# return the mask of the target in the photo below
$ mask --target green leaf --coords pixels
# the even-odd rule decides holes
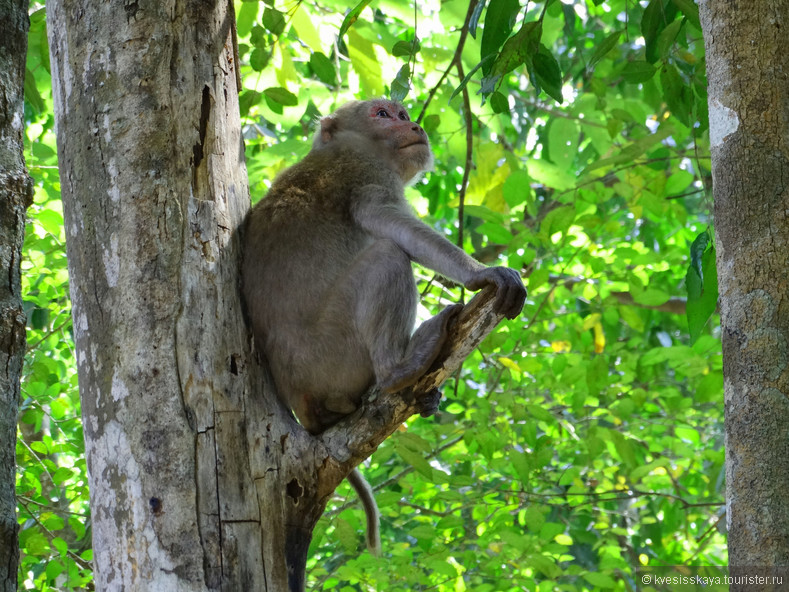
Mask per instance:
[[[526,170],[514,170],[505,181],[502,190],[504,198],[507,203],[510,207],[515,207],[525,202],[530,199],[532,193],[531,184],[531,178]]]
[[[532,159],[527,162],[528,173],[534,181],[559,191],[568,190],[575,185],[575,176],[566,170],[560,168],[552,163],[542,160],[536,160]]]
[[[547,47],[540,43],[539,52],[534,56],[532,61],[535,76],[541,88],[550,96],[560,104],[563,102],[562,89],[562,74],[558,63]]]
[[[409,63],[401,67],[391,84],[390,93],[392,100],[400,102],[404,101],[410,89],[410,70]]]
[[[701,30],[698,5],[692,0],[671,0],[672,4],[677,7],[688,20],[697,28]]]
[[[552,235],[558,232],[565,233],[575,219],[575,209],[570,206],[561,206],[547,213],[540,225],[540,230],[539,234],[543,241],[547,243]]]
[[[337,82],[337,76],[334,64],[326,55],[320,52],[314,52],[310,57],[309,65],[312,70],[322,82],[332,87],[336,86]]]
[[[509,112],[509,104],[507,98],[501,93],[497,91],[493,93],[490,97],[490,101],[492,109],[496,113],[505,113]]]
[[[495,56],[510,35],[520,6],[518,0],[491,0],[486,14],[481,44],[480,57],[482,61],[489,56]],[[483,74],[486,75],[491,71],[493,63],[490,63],[483,68]]]
[[[635,302],[642,305],[651,307],[652,306],[658,306],[668,301],[670,297],[670,295],[663,291],[655,288],[649,288],[643,291],[634,291],[632,295]]]
[[[259,2],[243,2],[238,12],[237,27],[237,32],[239,37],[243,38],[249,35],[257,17]]]
[[[660,80],[663,91],[663,96],[667,104],[673,115],[679,119],[685,126],[689,127],[691,122],[693,99],[692,91],[688,84],[684,81],[678,69],[672,65],[666,65],[661,72]]]
[[[35,221],[39,224],[48,232],[57,237],[60,233],[63,226],[63,217],[60,212],[50,209],[43,209],[35,214]]]
[[[705,252],[711,241],[711,236],[709,230],[705,230],[697,235],[690,247],[690,257],[691,267],[696,270],[700,279],[703,275],[702,260]]]
[[[263,95],[257,91],[245,89],[241,94],[239,100],[239,106],[241,115],[246,116],[249,112],[252,106],[257,105],[260,101]]]
[[[423,455],[412,451],[403,446],[398,446],[397,449],[398,453],[405,461],[416,469],[420,474],[431,482],[433,482],[434,477],[432,468]]]
[[[616,588],[616,581],[610,576],[600,572],[588,572],[583,574],[583,578],[595,587],[607,589],[611,589]]]
[[[271,87],[264,90],[263,92],[266,97],[279,104],[285,106],[294,106],[298,105],[298,97],[286,89],[281,87]]]
[[[65,556],[68,552],[68,545],[65,540],[59,537],[53,537],[51,542],[52,546],[59,552],[61,556]],[[63,529],[63,526],[59,527]]]
[[[458,95],[466,86],[470,80],[473,76],[475,72],[485,64],[492,61],[495,56],[493,55],[489,55],[480,62],[470,71],[468,73],[461,82],[451,95],[449,101],[451,102],[454,97]]]
[[[579,128],[577,122],[570,119],[562,118],[556,118],[550,124],[548,135],[548,141],[550,160],[560,168],[571,169],[572,165],[575,160],[579,139]]]
[[[66,570],[61,562],[57,560],[53,559],[48,562],[45,570],[47,578],[50,580],[53,580]]]
[[[652,79],[657,71],[656,68],[646,61],[641,60],[637,60],[626,63],[621,72],[621,73],[625,81],[632,83],[642,83]]]
[[[359,536],[355,528],[346,520],[339,518],[335,522],[335,535],[340,542],[343,548],[350,552],[356,552],[358,545],[358,538]]]
[[[596,48],[589,60],[587,68],[591,69],[616,46],[623,31],[616,31],[605,38]]]
[[[425,131],[429,136],[438,129],[441,121],[440,115],[436,114],[431,114],[426,116],[422,122],[422,126]]]
[[[285,15],[281,12],[275,9],[267,7],[264,11],[261,21],[265,28],[275,35],[278,36],[283,33],[286,25]]]
[[[469,33],[472,37],[472,38],[476,39],[476,35],[479,19],[486,5],[487,0],[482,0],[478,2],[473,11],[469,21]]]
[[[255,48],[250,55],[250,66],[256,71],[261,72],[267,65],[270,59],[271,55],[269,51],[259,48]]]
[[[488,222],[477,227],[476,232],[486,237],[487,237],[489,243],[500,244],[507,244],[512,241],[513,235],[509,229],[501,225]]]
[[[670,53],[681,28],[683,24],[683,20],[675,20],[662,31],[658,36],[656,44],[656,50],[660,58],[665,59]]]
[[[354,29],[348,32],[347,50],[353,67],[359,77],[364,94],[368,96],[381,96],[384,92],[382,67],[376,55],[374,43],[362,36]]]
[[[356,21],[359,17],[362,11],[370,4],[371,0],[363,0],[347,13],[341,25],[338,35],[338,39],[342,40],[343,37],[348,30]]]
[[[53,531],[61,530],[65,527],[65,523],[64,519],[60,516],[47,512],[42,515],[41,520],[42,523],[48,530]]]
[[[496,78],[504,75],[524,64],[530,64],[533,58],[538,52],[540,48],[539,44],[542,33],[542,23],[538,21],[524,23],[518,32],[507,40],[490,69],[490,77]]]
[[[645,42],[645,55],[648,62],[653,63],[659,58],[659,54],[657,44],[658,37],[665,27],[675,19],[677,12],[677,8],[668,0],[651,0],[644,10],[641,23],[641,29]]]
[[[36,85],[35,77],[30,70],[26,70],[24,84],[24,94],[25,100],[29,103],[36,113],[40,114],[44,112],[46,107]]]
[[[715,247],[711,244],[707,244],[710,236],[706,230],[694,242],[691,248],[691,264],[688,269],[686,277],[687,299],[686,313],[691,344],[695,343],[707,322],[716,309],[718,298],[717,272],[715,258]],[[698,254],[701,244],[705,245],[699,267]],[[701,237],[706,234],[706,238]]]
[[[410,57],[416,54],[420,49],[420,44],[418,40],[414,41],[404,41],[400,40],[393,47],[391,53],[394,57]]]
[[[592,396],[599,396],[602,391],[608,386],[608,377],[609,367],[607,358],[602,355],[597,355],[588,362],[586,369],[586,381],[589,391]]]

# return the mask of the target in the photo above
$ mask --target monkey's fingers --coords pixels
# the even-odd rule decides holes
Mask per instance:
[[[515,319],[521,311],[524,305],[527,293],[521,281],[519,279],[517,284],[508,284],[498,287],[494,309],[498,312],[502,313],[507,319]]]
[[[428,417],[434,415],[439,409],[442,393],[437,387],[428,392],[417,396],[417,411],[420,413],[421,417]]]
[[[513,269],[505,267],[491,267],[483,270],[476,274],[474,278],[466,284],[467,288],[474,290],[480,289],[489,284],[494,284],[497,290],[494,310],[510,319],[515,318],[521,311],[525,302],[526,290],[518,272]]]

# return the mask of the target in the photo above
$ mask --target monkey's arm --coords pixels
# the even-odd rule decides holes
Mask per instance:
[[[448,278],[459,282],[469,289],[478,290],[487,285],[494,285],[497,290],[493,309],[509,318],[515,318],[520,312],[525,301],[526,291],[517,271],[504,267],[487,267],[471,257],[416,217],[411,211],[405,200],[394,197],[393,193],[380,186],[369,185],[360,189],[363,193],[356,202],[354,216],[361,227],[375,237],[393,240],[414,261],[431,269]]]

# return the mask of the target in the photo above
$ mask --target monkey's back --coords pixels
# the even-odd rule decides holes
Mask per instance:
[[[301,161],[278,176],[268,193],[251,211],[246,229],[243,275],[245,296],[255,332],[270,333],[273,325],[305,326],[314,321],[328,295],[353,261],[374,239],[354,222],[352,210],[354,202],[364,194],[357,189],[368,184],[381,184],[402,192],[402,183],[396,174],[378,162],[375,155],[353,147],[341,147],[335,150],[313,150]]]

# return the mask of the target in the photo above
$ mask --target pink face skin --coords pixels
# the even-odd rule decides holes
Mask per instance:
[[[421,172],[432,168],[432,157],[427,136],[422,127],[411,121],[409,115],[402,106],[397,103],[383,100],[376,100],[369,104],[368,113],[372,125],[376,130],[379,137],[386,139],[390,145],[398,151],[398,158],[401,178],[406,182],[413,180]]]
[[[392,136],[400,140],[399,147],[404,148],[414,144],[429,145],[426,134],[419,125],[411,121],[409,115],[401,105],[387,101],[381,100],[371,102],[368,111],[370,117],[378,120],[374,123],[385,131],[387,136]]]

